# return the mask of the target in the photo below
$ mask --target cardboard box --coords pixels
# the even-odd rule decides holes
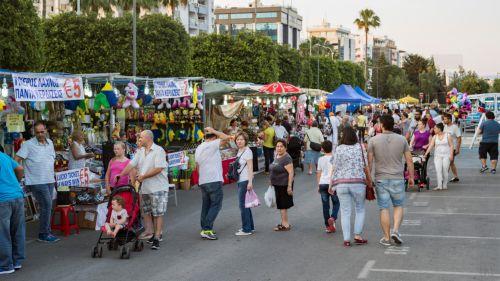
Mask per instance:
[[[85,229],[90,229],[95,230],[96,223],[97,217],[97,212],[93,211],[79,211],[78,214],[78,224],[80,228]]]

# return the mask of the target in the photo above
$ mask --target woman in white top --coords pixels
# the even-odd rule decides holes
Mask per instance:
[[[438,190],[447,189],[448,175],[450,164],[454,156],[453,151],[453,143],[450,135],[444,132],[444,127],[443,123],[437,123],[434,128],[435,135],[432,139],[428,148],[425,154],[425,158],[435,147],[434,156],[434,162],[436,171],[437,179],[437,186],[432,190]]]
[[[84,134],[80,131],[75,130],[72,135],[72,143],[70,147],[69,160],[69,169],[80,169],[85,167],[85,160],[89,158],[93,158],[95,154],[91,153],[86,153],[84,145],[85,141],[84,138]]]
[[[242,224],[242,228],[234,235],[240,236],[244,236],[251,235],[255,229],[251,209],[249,208],[245,208],[245,199],[247,191],[251,191],[253,188],[253,155],[251,150],[248,146],[248,136],[245,132],[241,132],[236,135],[236,144],[238,148],[237,159],[239,162],[239,169],[238,190],[239,206],[241,214]]]

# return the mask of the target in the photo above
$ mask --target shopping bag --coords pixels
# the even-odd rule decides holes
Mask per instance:
[[[272,208],[276,206],[276,202],[275,191],[273,186],[269,186],[268,189],[265,194],[264,197],[266,205],[270,208]]]
[[[248,191],[247,190],[245,197],[245,208],[251,208],[260,206],[260,201],[257,195],[254,191],[253,189]]]

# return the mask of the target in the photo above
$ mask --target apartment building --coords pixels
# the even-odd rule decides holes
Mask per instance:
[[[176,8],[174,12],[174,18],[178,20],[184,27],[187,33],[193,36],[195,36],[201,33],[213,33],[215,24],[214,7],[214,0],[189,0],[188,5],[184,6],[182,5]],[[47,18],[60,13],[73,11],[73,8],[69,0],[45,0],[45,14]],[[153,13],[157,13],[171,16],[172,12],[170,8],[162,5],[149,10],[145,9],[141,9],[139,16]],[[34,0],[34,4],[40,17],[43,15],[43,0]],[[117,7],[112,7],[112,16],[119,17],[125,14],[123,10]],[[100,12],[104,17],[104,10]]]
[[[235,35],[244,30],[249,30],[264,34],[269,37],[275,42],[282,45],[287,44],[292,47],[297,49],[299,47],[300,35],[302,28],[302,18],[298,13],[296,9],[292,7],[276,6],[261,6],[257,0],[256,3],[250,4],[249,7],[217,7],[215,10],[215,31],[219,34],[228,34]]]
[[[340,60],[349,61],[355,61],[355,53],[356,43],[355,36],[351,34],[350,30],[344,27],[340,26],[333,26],[324,19],[321,25],[309,27],[307,30],[308,34],[308,38],[316,37],[321,38],[325,38],[328,43],[333,45],[338,51],[339,57]]]

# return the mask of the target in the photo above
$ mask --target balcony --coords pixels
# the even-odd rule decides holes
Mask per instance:
[[[190,19],[189,22],[189,28],[194,29],[198,29],[199,24],[197,20],[194,20]]]
[[[190,2],[188,5],[189,12],[192,13],[198,13],[198,8],[199,4],[198,3]]]
[[[199,5],[198,9],[198,13],[201,14],[207,15],[209,14],[209,10],[207,5]]]
[[[198,28],[203,31],[208,31],[208,25],[207,21],[198,21]]]

